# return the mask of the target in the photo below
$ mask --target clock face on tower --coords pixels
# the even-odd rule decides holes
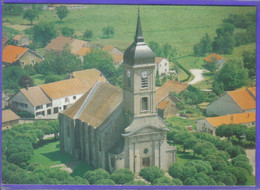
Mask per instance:
[[[127,72],[127,77],[130,78],[131,74],[129,69]]]
[[[143,78],[147,78],[147,71],[143,71],[141,74],[142,79]]]

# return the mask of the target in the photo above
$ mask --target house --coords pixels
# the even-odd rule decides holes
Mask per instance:
[[[79,52],[82,47],[86,47],[91,49],[96,47],[91,43],[90,42],[76,39],[70,37],[58,36],[58,37],[52,40],[51,41],[45,48],[46,51],[55,51],[60,52],[64,50],[64,48],[68,46],[70,48],[70,52],[73,54],[78,55],[77,53]]]
[[[29,45],[30,40],[29,39],[28,37],[21,35],[16,35],[16,37],[15,35],[13,39],[12,39],[15,44],[15,45],[24,47],[28,47]]]
[[[75,53],[78,57],[79,58],[80,58],[82,64],[84,61],[84,56],[85,56],[89,53],[91,52],[91,48],[87,47],[82,47],[79,51]]]
[[[21,89],[12,97],[8,100],[8,104],[9,108],[17,112],[27,112],[33,115],[31,117],[35,116],[35,118],[40,118],[49,115],[50,111],[51,108],[52,110],[52,104],[51,100],[47,97],[43,90],[38,86],[33,86],[35,87],[29,87]]]
[[[207,106],[206,112],[208,116],[213,115],[220,116],[230,114],[238,113],[251,112],[255,112],[256,110],[256,87],[248,87],[250,88],[239,89],[241,90],[229,91],[227,92],[216,100]]]
[[[228,124],[226,125],[233,124],[238,124],[245,125],[248,127],[255,126],[256,116],[255,112],[250,112],[246,113],[242,113],[227,115],[215,117],[210,117],[199,120],[197,120],[197,131],[209,133],[215,135],[215,131],[217,127],[223,124]]]
[[[166,59],[161,57],[157,57],[155,58],[156,68],[159,75],[160,76],[163,74],[167,74],[169,71],[169,61]]]
[[[117,68],[123,63],[123,52],[116,48],[116,47],[108,45],[106,45],[101,49],[104,51],[108,52],[112,57],[114,66]]]
[[[22,89],[12,97],[9,99],[8,104],[10,108],[16,111],[24,111],[33,114],[37,118],[57,118],[59,112],[61,112],[65,110],[78,100],[85,92],[92,88],[97,81],[107,82],[105,78],[101,73],[101,72],[95,69],[88,70],[78,71],[72,73],[70,79],[60,81],[27,88]]]
[[[138,16],[138,21],[135,39],[132,45],[128,47],[124,54],[123,73],[123,90],[110,84],[102,82],[98,82],[75,103],[70,108],[59,114],[60,134],[60,145],[61,151],[66,152],[75,158],[83,160],[96,168],[102,168],[112,172],[118,169],[128,168],[137,174],[142,168],[150,166],[156,166],[167,171],[169,166],[176,161],[176,148],[167,144],[167,130],[166,123],[156,114],[155,97],[155,82],[156,72],[153,52],[144,42],[141,27],[140,16]]]
[[[212,54],[205,58],[204,61],[205,65],[209,65],[216,64],[215,67],[217,70],[220,70],[223,66],[226,61],[226,59],[217,54],[213,53]]]
[[[9,109],[7,110],[2,110],[2,130],[10,129],[13,125],[15,125],[19,124],[20,117],[11,110]]]
[[[43,57],[34,51],[28,48],[21,47],[12,45],[8,45],[2,52],[2,61],[4,65],[20,65],[24,67],[24,66],[29,65],[33,65],[43,60]]]
[[[171,80],[167,80],[164,85],[156,89],[156,102],[158,114],[161,118],[166,118],[174,116],[178,113],[178,105],[177,107],[178,102],[181,103],[181,100],[169,92],[175,92],[173,93],[178,94],[186,90],[186,88],[190,85],[175,81]]]

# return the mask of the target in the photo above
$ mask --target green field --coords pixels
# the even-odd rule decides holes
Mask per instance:
[[[255,7],[223,6],[161,6],[147,5],[145,6],[140,6],[143,32],[146,42],[155,41],[160,44],[169,43],[173,47],[177,49],[177,57],[181,55],[188,55],[192,53],[193,45],[197,43],[206,32],[213,38],[216,34],[215,31],[221,24],[223,19],[228,17],[229,14],[243,14],[256,11]],[[79,38],[86,29],[92,30],[94,35],[92,41],[97,44],[103,45],[107,44],[114,45],[123,50],[128,47],[133,40],[136,25],[137,11],[137,6],[133,5],[88,5],[86,9],[76,10],[70,10],[69,14],[61,24],[54,10],[42,11],[38,21],[35,21],[35,23],[42,21],[55,22],[57,29],[65,26],[72,27],[78,36]],[[28,26],[29,21],[22,19],[22,16],[7,16],[3,15],[3,22],[5,27],[9,23],[18,30]],[[109,25],[115,28],[115,37],[107,39],[103,38],[102,28]],[[19,25],[24,26],[19,28]]]

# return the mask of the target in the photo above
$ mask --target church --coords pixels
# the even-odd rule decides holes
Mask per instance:
[[[66,152],[77,159],[85,160],[87,164],[94,166],[94,168],[102,168],[110,172],[120,169],[128,168],[137,174],[142,168],[150,166],[156,166],[167,171],[169,166],[176,161],[176,148],[167,144],[167,125],[157,114],[155,100],[155,90],[156,69],[155,58],[152,51],[144,41],[141,25],[140,14],[138,12],[137,26],[134,41],[126,50],[124,54],[123,71],[123,89],[114,86],[105,82],[98,82],[76,102],[69,108],[59,115],[60,131],[60,150]]]

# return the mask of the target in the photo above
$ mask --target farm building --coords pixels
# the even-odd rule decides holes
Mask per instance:
[[[20,117],[11,110],[9,109],[7,110],[2,110],[2,130],[5,130],[11,128],[11,126],[18,124],[19,124]]]
[[[121,51],[117,48],[113,46],[107,45],[106,45],[101,49],[104,51],[108,52],[112,57],[114,66],[117,68],[123,63],[123,52]]]
[[[255,112],[256,110],[256,87],[248,87],[250,88],[240,89],[242,90],[229,91],[207,106],[207,110],[206,108],[207,115],[213,115],[220,116],[230,114],[238,113],[251,112]]]
[[[169,71],[169,61],[167,59],[160,57],[155,57],[156,69],[160,77],[162,74],[167,74]]]
[[[223,66],[226,61],[226,59],[217,54],[213,53],[212,54],[205,58],[204,61],[205,65],[211,66],[209,65],[215,64],[215,66],[216,70],[220,70]]]
[[[197,131],[209,133],[215,135],[215,131],[217,127],[223,124],[228,124],[226,125],[233,124],[240,124],[245,125],[248,127],[255,126],[256,115],[255,112],[250,112],[246,113],[241,113],[228,115],[215,117],[210,117],[199,120],[197,120]]]

